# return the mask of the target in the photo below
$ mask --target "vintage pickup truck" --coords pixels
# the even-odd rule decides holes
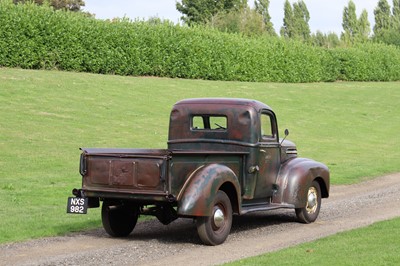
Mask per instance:
[[[209,245],[218,245],[225,241],[231,229],[233,214],[242,215],[250,212],[284,208],[294,208],[298,219],[301,223],[310,223],[315,221],[320,211],[321,199],[329,196],[330,177],[328,168],[323,164],[310,159],[298,158],[295,144],[279,137],[276,115],[269,106],[258,101],[244,99],[203,98],[178,101],[173,107],[170,116],[168,149],[120,149],[82,148],[80,160],[80,173],[82,177],[82,188],[73,190],[74,197],[68,197],[67,213],[86,213],[88,208],[99,207],[102,200],[102,221],[105,231],[112,236],[121,237],[129,235],[135,227],[139,215],[155,215],[162,224],[168,224],[178,218],[195,218],[198,234],[203,243]],[[288,133],[285,129],[285,139]]]

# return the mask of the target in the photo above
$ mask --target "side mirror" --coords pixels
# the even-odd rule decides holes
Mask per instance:
[[[283,142],[289,134],[289,130],[287,129],[286,128],[284,132],[285,136],[280,143],[281,145]]]

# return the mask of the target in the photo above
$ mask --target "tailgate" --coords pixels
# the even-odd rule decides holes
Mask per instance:
[[[166,191],[167,172],[168,162],[168,150],[129,149],[82,149],[81,162],[80,171],[83,177],[83,189],[92,191],[124,192],[126,193],[143,192],[159,194],[161,192]]]

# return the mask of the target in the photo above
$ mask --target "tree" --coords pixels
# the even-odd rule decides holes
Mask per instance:
[[[276,33],[274,29],[273,24],[271,21],[271,17],[269,14],[269,7],[270,1],[268,0],[255,0],[254,4],[255,6],[255,11],[261,15],[262,15],[263,19],[263,22],[265,26],[265,30],[268,34],[272,36],[276,36]]]
[[[341,37],[344,42],[349,43],[353,43],[356,34],[358,29],[357,24],[356,6],[352,0],[350,0],[347,7],[344,7],[342,19],[342,25],[344,32],[343,32]]]
[[[317,32],[311,36],[312,40],[312,44],[316,46],[319,46],[324,47],[326,42],[326,35],[321,32],[322,31],[317,30]]]
[[[263,16],[254,10],[249,7],[237,11],[233,10],[229,12],[222,12],[218,13],[212,17],[212,19],[207,24],[219,30],[224,32],[235,33],[241,33],[246,36],[259,36],[265,34],[265,26],[263,20]]]
[[[39,5],[43,5],[44,3],[48,2],[50,6],[57,10],[61,9],[62,10],[76,11],[80,11],[81,7],[85,6],[85,2],[82,0],[52,0],[48,1],[44,0],[33,0],[33,2]],[[19,4],[19,3],[23,4],[27,2],[32,2],[32,0],[13,0],[14,5],[15,4]]]
[[[377,6],[374,11],[375,17],[374,38],[375,41],[382,42],[387,44],[391,44],[395,45],[400,46],[400,0],[393,0],[393,6],[391,11],[390,6],[386,0],[380,0]]]
[[[325,34],[318,30],[317,31],[316,33],[311,35],[311,42],[313,45],[328,48],[334,48],[339,46],[340,45],[340,41],[338,36],[336,33],[332,32]]]
[[[309,25],[310,15],[306,5],[303,0],[301,0],[296,3],[293,4],[293,10],[295,26],[297,28],[296,33],[297,31],[297,37],[303,40],[307,41],[310,37],[310,29]]]
[[[289,1],[287,0],[285,0],[284,7],[284,11],[283,26],[281,27],[280,34],[281,36],[286,38],[290,38],[294,37],[295,34],[294,29],[294,25],[293,10],[291,5]]]
[[[344,8],[343,13],[342,21],[342,25],[344,32],[342,32],[341,39],[347,44],[353,44],[357,42],[366,42],[369,38],[370,33],[371,29],[370,28],[370,24],[368,18],[368,13],[364,8],[359,18],[357,18],[356,11],[356,7],[353,1],[350,0],[347,7]]]
[[[284,20],[283,18],[284,23],[281,29],[281,36],[288,38],[299,39],[307,41],[310,37],[310,29],[308,24],[310,17],[306,4],[301,0],[293,4],[293,8],[290,3],[290,1],[286,0],[284,6]]]
[[[327,41],[325,46],[328,48],[334,48],[340,45],[340,40],[337,34],[333,32],[329,32],[331,33],[328,33],[327,37]]]
[[[368,13],[364,8],[358,20],[356,40],[359,42],[365,42],[369,39],[370,31],[371,33],[370,23],[368,19]]]
[[[198,24],[204,24],[212,18],[212,16],[222,11],[240,10],[247,7],[247,0],[182,0],[181,3],[176,1],[176,9],[184,15],[181,18],[183,22],[189,25]]]
[[[392,28],[399,30],[400,30],[400,0],[393,0],[392,15],[391,20]]]
[[[374,35],[378,37],[384,33],[385,31],[390,30],[390,18],[391,16],[390,11],[390,7],[387,1],[385,0],[379,0],[378,5],[374,10],[375,19],[374,34]]]

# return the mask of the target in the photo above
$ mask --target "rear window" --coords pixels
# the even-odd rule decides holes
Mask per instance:
[[[194,130],[205,130],[226,131],[228,125],[227,122],[227,117],[225,116],[209,115],[194,115],[196,116],[192,116],[191,125],[191,129]]]

